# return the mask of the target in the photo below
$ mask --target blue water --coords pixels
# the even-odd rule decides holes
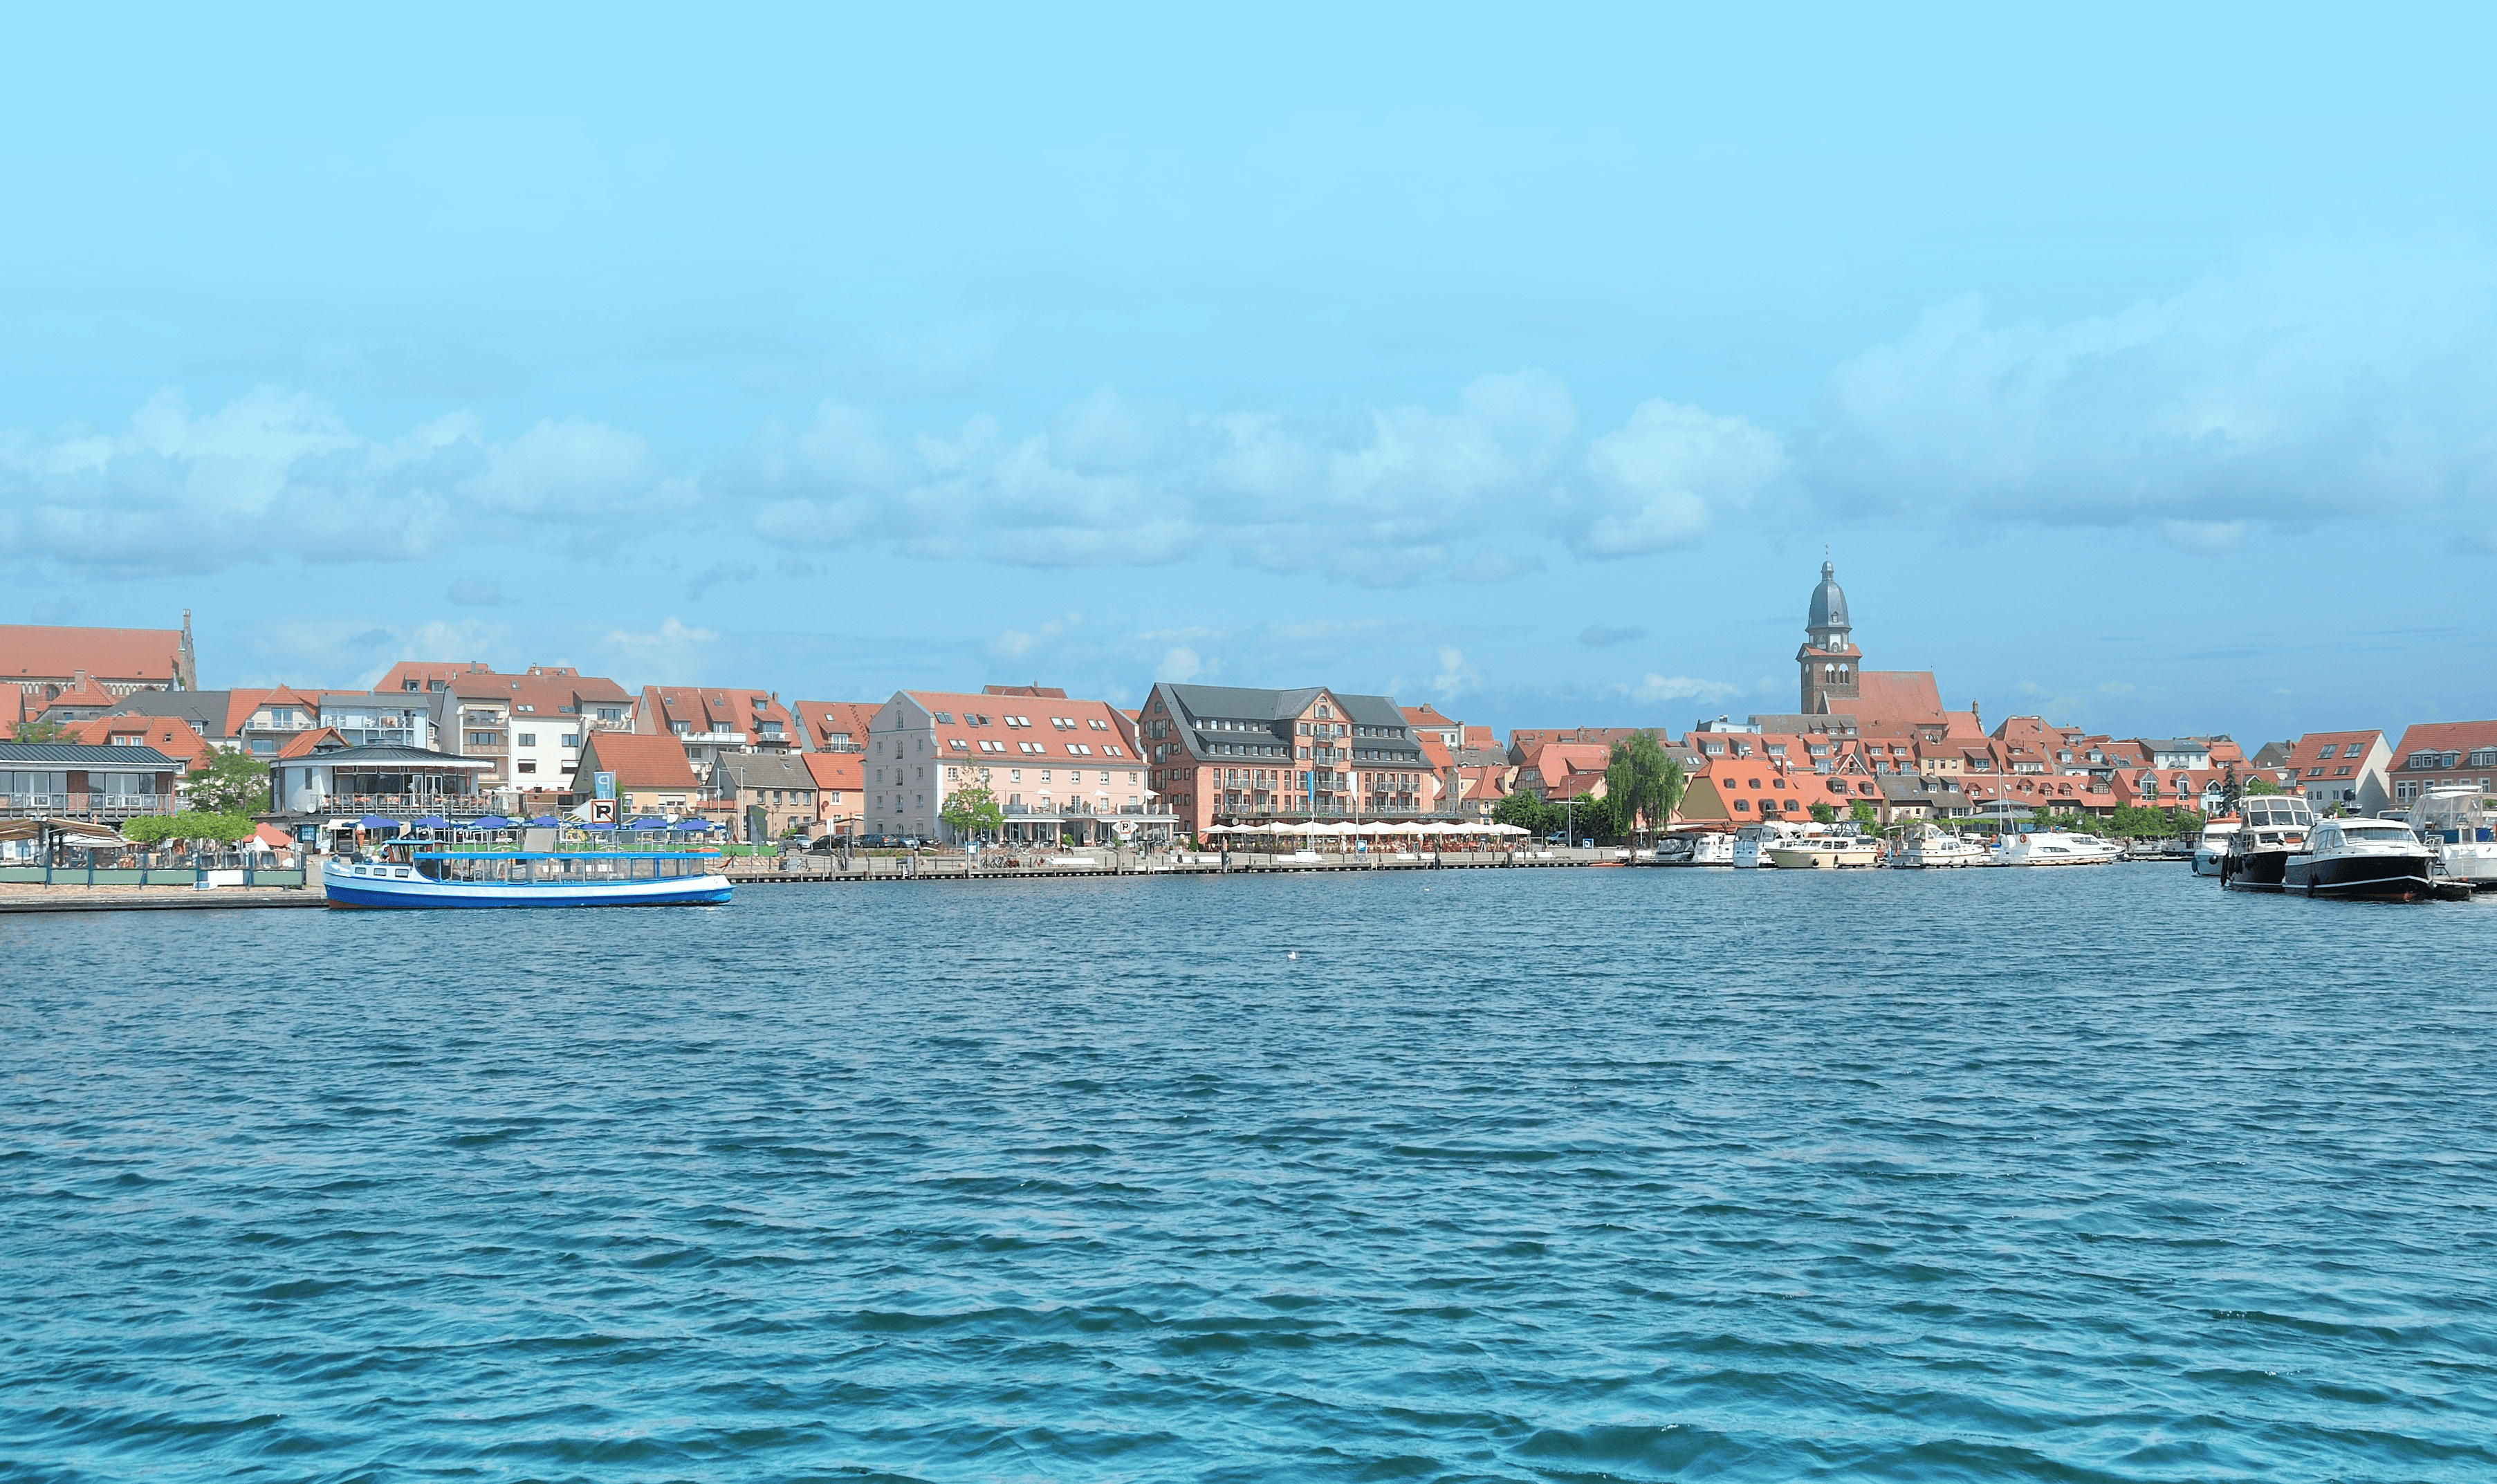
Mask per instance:
[[[249,912],[0,919],[0,1470],[10,1479],[2473,1479],[2497,1472],[2497,901],[2376,907],[2228,896],[2169,866],[2078,871],[1815,874],[1611,870],[746,889],[726,910],[437,916]]]

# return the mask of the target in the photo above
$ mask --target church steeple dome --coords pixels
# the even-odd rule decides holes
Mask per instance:
[[[1821,569],[1821,581],[1815,589],[1810,604],[1807,622],[1808,633],[1817,647],[1829,647],[1824,639],[1825,633],[1842,639],[1851,631],[1845,595],[1835,579],[1833,562],[1825,560]]]
[[[1858,696],[1857,668],[1861,655],[1850,640],[1851,630],[1845,594],[1835,579],[1833,562],[1825,560],[1807,614],[1807,640],[1797,655],[1801,673],[1800,710],[1806,714],[1829,714],[1851,710]]]

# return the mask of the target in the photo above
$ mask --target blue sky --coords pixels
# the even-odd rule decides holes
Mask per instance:
[[[1937,669],[1946,698],[2139,735],[2211,729],[2248,738],[2491,713],[2484,601],[2497,532],[2497,118],[2485,105],[2486,13],[2297,14],[2271,7],[2180,16],[2172,7],[2033,20],[1979,9],[1923,14],[1261,10],[1254,16],[796,10],[728,20],[657,13],[429,12],[418,18],[20,16],[0,126],[0,620],[164,625],[194,610],[205,683],[363,683],[401,657],[573,663],[624,679],[754,682],[807,699],[1028,679],[1133,701],[1155,678],[1389,689],[1492,724],[1660,721],[1792,706],[1802,610],[1825,548],[1838,563],[1871,666]]]

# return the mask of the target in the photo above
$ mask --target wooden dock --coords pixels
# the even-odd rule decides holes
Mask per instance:
[[[845,868],[835,857],[810,853],[754,860],[731,866],[725,875],[739,886],[917,880],[971,881],[1147,875],[1183,876],[1327,873],[1394,870],[1535,868],[1615,867],[1628,864],[1619,849],[1555,849],[1539,851],[1495,852],[1380,852],[1364,855],[1330,853],[1309,855],[1186,852],[1140,857],[1121,852],[1066,852],[966,858],[960,856],[866,856],[854,858]]]
[[[291,888],[196,888],[166,886],[0,886],[0,914],[75,912],[324,907],[328,902],[318,886]]]

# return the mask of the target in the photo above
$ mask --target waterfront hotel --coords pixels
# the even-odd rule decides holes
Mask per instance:
[[[1199,833],[1216,823],[1426,813],[1436,807],[1441,782],[1409,720],[1392,697],[1339,693],[1322,686],[1283,690],[1158,682],[1139,713],[1140,742],[1151,765],[1152,786],[1186,833]]]

